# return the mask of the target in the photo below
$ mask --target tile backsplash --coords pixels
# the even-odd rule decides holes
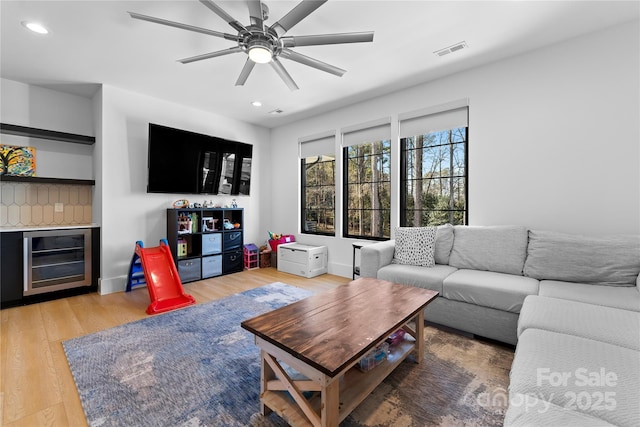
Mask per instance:
[[[0,226],[34,226],[87,225],[92,222],[92,186],[63,184],[43,184],[3,182],[0,185]]]

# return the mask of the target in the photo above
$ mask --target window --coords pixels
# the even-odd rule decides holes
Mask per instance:
[[[301,170],[302,189],[301,194],[301,233],[328,235],[335,235],[335,155],[331,153],[335,152],[335,133],[326,136],[312,137],[300,140]]]
[[[401,150],[401,164],[400,225],[405,226],[417,226],[438,225],[448,223],[459,225],[467,224],[468,210],[467,200],[468,176],[467,146],[468,147],[467,106],[435,113],[401,118],[400,122]]]
[[[345,129],[343,137],[344,153],[344,204],[343,212],[344,218],[343,233],[345,237],[380,240],[390,239],[390,198],[391,194],[390,173],[391,152],[390,129],[390,120],[386,119],[349,129]]]

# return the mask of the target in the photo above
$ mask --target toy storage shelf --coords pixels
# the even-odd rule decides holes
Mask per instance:
[[[243,271],[243,208],[180,208],[178,209],[167,209],[167,239],[182,282],[184,283],[236,272]]]

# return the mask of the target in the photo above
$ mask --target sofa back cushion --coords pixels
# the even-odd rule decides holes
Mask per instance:
[[[527,249],[527,229],[523,226],[454,226],[454,241],[448,265],[462,269],[470,269],[481,270],[512,274],[522,275]]]
[[[530,230],[529,235],[528,253],[524,269],[524,275],[542,280],[552,280],[612,286],[635,286],[640,272],[640,236],[626,236],[616,235],[600,237],[590,237],[547,231],[540,231]]]
[[[446,224],[437,226],[436,236],[436,240],[434,256],[436,264],[448,265],[451,251],[453,246],[454,238],[454,228],[452,224]]]

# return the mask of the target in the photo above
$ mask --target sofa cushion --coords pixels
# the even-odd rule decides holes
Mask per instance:
[[[396,227],[395,234],[395,250],[393,262],[398,264],[431,267],[435,264],[434,255],[436,240],[436,227]]]
[[[587,414],[569,410],[547,401],[540,398],[536,395],[532,394],[510,393],[509,400],[509,406],[505,416],[503,427],[559,426],[568,427],[613,427],[614,425],[606,422],[599,418]]]
[[[545,280],[541,280],[538,295],[548,297],[570,300],[640,312],[640,293],[638,287],[619,287],[613,288],[609,286],[596,285],[592,285],[580,283]]]
[[[452,224],[445,224],[443,225],[437,226],[436,237],[436,242],[434,254],[435,263],[437,264],[448,265],[451,251],[453,246],[454,238],[454,228]]]
[[[537,329],[527,329],[520,336],[510,374],[510,383],[509,390],[510,398],[518,395],[531,395],[566,410],[572,410],[618,426],[640,426],[640,410],[638,404],[640,400],[640,352],[626,348],[585,338]],[[595,381],[584,381],[590,378]]]
[[[527,296],[521,311],[518,323],[518,336],[528,329],[533,328],[583,337],[640,351],[640,313],[631,311],[560,299],[536,296]]]
[[[525,259],[527,246],[527,229],[523,226],[454,226],[454,242],[449,261],[449,265],[462,269],[473,269],[521,275]]]
[[[432,268],[394,264],[390,264],[379,269],[377,275],[377,279],[433,290],[439,292],[442,296],[442,283],[445,278],[457,270],[456,268],[445,265],[436,265]]]
[[[640,236],[624,236],[590,237],[546,231],[538,231],[530,230],[529,235],[529,242],[524,270],[524,275],[542,280],[554,280],[614,286],[635,286],[640,270]]]
[[[493,272],[461,269],[444,278],[442,295],[446,298],[515,313],[519,313],[526,296],[538,293],[538,280],[521,276]]]
[[[510,393],[509,400],[509,408],[504,418],[504,427],[523,427],[546,426],[579,427],[613,427],[614,425],[594,416],[575,411],[572,411],[540,398],[537,394]]]

